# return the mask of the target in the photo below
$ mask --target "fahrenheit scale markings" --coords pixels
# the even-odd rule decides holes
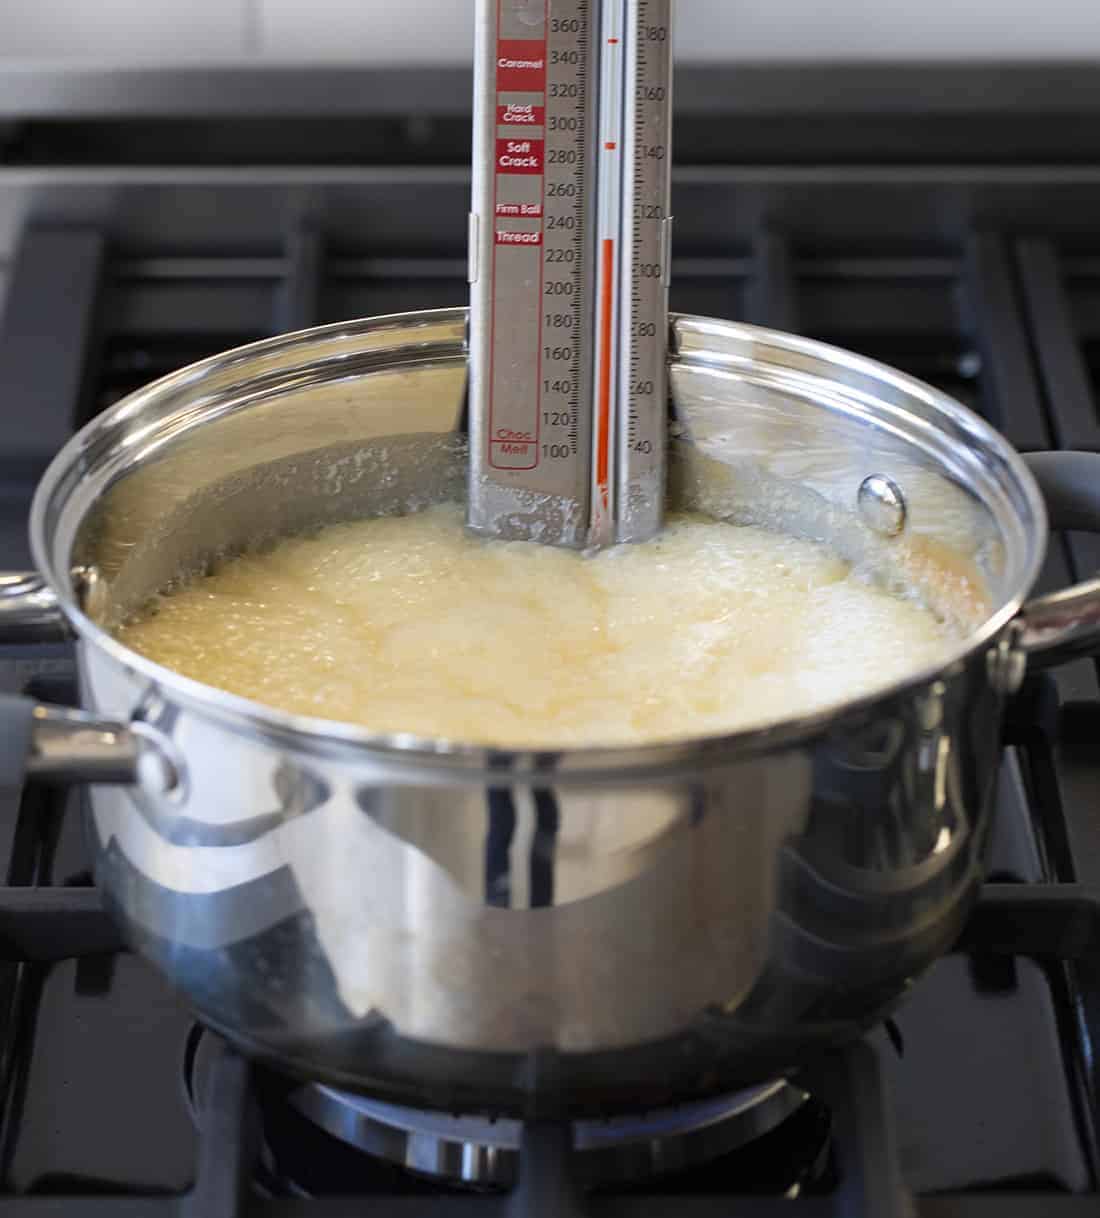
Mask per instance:
[[[470,435],[469,525],[486,534],[580,547],[643,539],[660,529],[663,514],[667,391],[666,373],[671,0],[478,0],[473,214],[471,218]]]
[[[663,523],[668,399],[667,344],[671,255],[671,107],[672,103],[671,0],[638,0],[626,6],[626,43],[633,50],[624,63],[624,147],[621,204],[624,257],[619,268],[621,313],[618,352],[621,393],[627,405],[620,416],[625,422],[617,437],[616,537],[620,541],[644,540],[658,531]]]

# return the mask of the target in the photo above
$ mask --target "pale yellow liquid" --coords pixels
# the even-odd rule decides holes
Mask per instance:
[[[755,528],[678,515],[655,541],[588,556],[538,545],[480,540],[465,533],[460,507],[445,504],[419,514],[343,525],[224,563],[216,572],[158,600],[155,611],[118,632],[126,645],[187,676],[287,711],[359,724],[374,731],[510,746],[592,745],[667,740],[760,725],[814,711],[884,686],[943,656],[955,634],[922,607],[869,585],[824,547]]]

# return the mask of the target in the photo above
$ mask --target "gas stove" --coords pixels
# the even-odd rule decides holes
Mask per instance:
[[[564,1126],[517,1123],[490,1113],[425,1113],[314,1085],[247,1062],[204,1029],[152,968],[126,951],[94,888],[81,831],[81,793],[22,786],[18,774],[0,780],[0,1215],[390,1216],[765,1215],[1043,1218],[1097,1213],[1100,1108],[1094,1040],[1100,1028],[1100,685],[1091,660],[1029,682],[1013,707],[1006,736],[990,881],[958,948],[919,982],[889,1026],[794,1078],[698,1105]],[[464,303],[469,79],[462,73],[277,71],[60,74],[0,71],[0,263],[7,296],[0,322],[0,569],[27,567],[26,520],[35,480],[73,429],[131,389],[182,364],[257,336],[352,316]],[[881,358],[941,387],[988,416],[1019,448],[1100,448],[1100,75],[1080,70],[907,69],[689,71],[680,81],[673,307],[800,331]],[[72,650],[53,645],[0,650],[0,691],[76,703]],[[1042,583],[1052,589],[1100,569],[1100,541],[1073,534],[1053,544]]]

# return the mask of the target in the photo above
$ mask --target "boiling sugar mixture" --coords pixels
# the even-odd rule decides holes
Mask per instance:
[[[676,515],[655,541],[586,555],[532,544],[481,540],[465,532],[461,507],[449,503],[409,516],[366,520],[283,541],[269,550],[226,561],[212,573],[158,599],[147,614],[117,632],[127,646],[189,677],[289,712],[359,724],[371,730],[508,746],[557,746],[648,742],[725,732],[804,714],[886,685],[943,656],[956,633],[920,605],[891,595],[862,579],[828,549],[810,542],[691,515]]]

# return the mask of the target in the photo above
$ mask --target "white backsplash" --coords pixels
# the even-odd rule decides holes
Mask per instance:
[[[0,59],[88,59],[125,64],[137,62],[174,62],[241,57],[245,42],[247,6],[240,0],[0,0]]]
[[[97,60],[117,63],[248,60],[390,63],[408,62],[461,63],[470,60],[472,0],[0,0],[0,58]],[[677,41],[684,60],[732,60],[872,58],[1100,58],[1100,0],[834,0],[677,0]]]

